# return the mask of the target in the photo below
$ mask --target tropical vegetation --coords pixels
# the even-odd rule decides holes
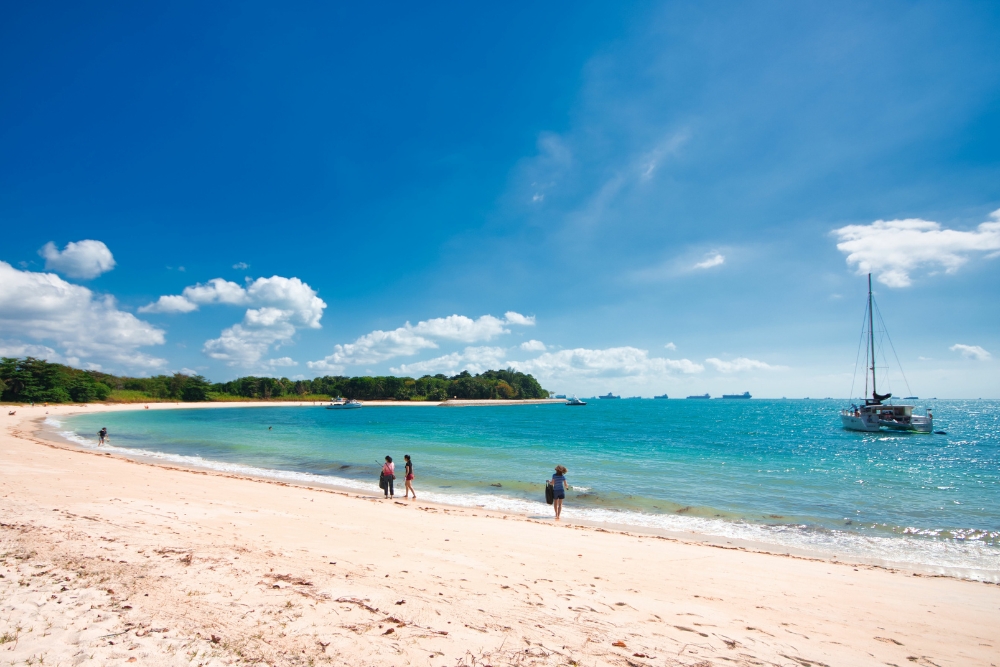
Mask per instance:
[[[95,370],[84,370],[29,357],[25,358],[0,358],[0,402],[41,402],[60,403],[115,402],[281,400],[316,401],[338,396],[364,400],[437,401],[449,399],[531,399],[548,397],[549,392],[543,389],[534,377],[511,369],[486,371],[475,375],[465,371],[451,377],[441,374],[417,378],[388,376],[323,376],[312,380],[249,376],[222,383],[212,383],[202,376],[179,373],[149,377],[118,376]]]

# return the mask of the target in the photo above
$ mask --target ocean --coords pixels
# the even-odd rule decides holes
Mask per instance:
[[[750,541],[770,550],[802,552],[1000,583],[1000,401],[942,400],[916,402],[933,408],[936,428],[947,435],[844,432],[838,420],[843,400],[752,400],[592,400],[587,406],[533,405],[482,407],[368,407],[336,412],[319,406],[129,411],[48,419],[50,428],[84,447],[96,447],[98,429],[109,428],[111,451],[133,456],[264,477],[376,492],[380,463],[387,454],[397,462],[397,498],[403,494],[402,455],[412,455],[416,476],[414,484],[420,499],[549,517],[552,509],[544,504],[543,485],[557,463],[569,468],[564,518],[660,531],[695,533],[725,540]]]

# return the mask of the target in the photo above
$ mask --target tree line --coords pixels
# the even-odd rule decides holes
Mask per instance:
[[[524,399],[545,398],[549,396],[533,376],[510,369],[486,371],[475,376],[466,371],[450,377],[442,374],[417,378],[388,376],[326,376],[308,380],[249,376],[222,383],[211,383],[200,375],[191,376],[179,373],[142,378],[118,376],[93,370],[83,370],[34,358],[0,358],[0,400],[7,402],[43,402],[58,403],[172,401],[249,400],[326,400],[333,397],[366,400],[418,400],[439,401],[451,398],[468,399]]]

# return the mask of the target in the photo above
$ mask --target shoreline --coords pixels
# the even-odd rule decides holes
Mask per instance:
[[[900,571],[922,576],[951,578],[1000,585],[1000,575],[992,570],[978,570],[974,567],[885,558],[852,551],[851,544],[806,545],[770,540],[724,533],[727,528],[735,533],[737,526],[749,526],[752,531],[766,528],[762,524],[718,519],[719,524],[726,527],[714,533],[653,525],[657,518],[670,515],[649,514],[650,522],[643,513],[626,512],[622,520],[616,521],[612,509],[608,518],[564,517],[563,525],[572,525],[633,535],[660,537],[681,542],[724,548],[734,548],[757,553],[880,568],[892,572]],[[208,459],[201,463],[181,454],[163,454],[117,448],[111,451],[103,451],[82,445],[53,431],[42,422],[52,414],[35,417],[36,427],[34,435],[49,445],[74,451],[93,452],[151,466],[286,484],[293,486],[380,498],[381,491],[350,479],[258,467],[246,464],[223,462]],[[489,495],[481,497],[485,504],[459,502],[459,498],[449,499],[445,493],[425,492],[423,501],[439,507],[461,508],[499,513],[539,521],[552,521],[552,517],[526,508],[498,507]],[[227,402],[161,403],[157,409],[184,409],[192,405],[204,409],[216,407],[268,407],[274,403],[260,401],[252,404]],[[902,536],[876,537],[844,533],[845,538],[860,540],[919,540]],[[141,409],[138,404],[104,404],[102,412]],[[80,408],[62,412],[66,417],[87,412],[82,406],[62,404],[62,408]],[[530,404],[526,401],[505,401],[507,405]],[[540,505],[539,512],[549,512],[551,508]],[[478,407],[480,401],[461,402]],[[544,399],[548,402],[562,403],[562,399]],[[292,404],[309,407],[310,402]],[[388,402],[388,406],[408,404]],[[517,505],[519,499],[510,499]]]
[[[562,525],[510,513],[425,502],[386,501],[359,493],[148,463],[45,440],[33,431],[46,414],[6,416],[0,436],[0,554],[0,631],[19,638],[0,647],[1,658],[79,664],[177,664],[180,656],[203,666],[247,662],[369,665],[380,662],[432,665],[529,664],[646,665],[855,664],[990,665],[1000,646],[1000,587],[972,581],[681,539],[566,521]],[[69,416],[70,409],[49,407],[49,416]]]

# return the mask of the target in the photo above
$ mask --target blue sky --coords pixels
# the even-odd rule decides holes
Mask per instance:
[[[510,365],[535,374],[548,389],[569,393],[682,394],[749,390],[759,396],[845,396],[850,389],[869,267],[876,275],[876,294],[912,392],[922,396],[1000,397],[1000,213],[1000,128],[1000,8],[990,3],[524,3],[499,6],[240,2],[159,5],[35,3],[4,7],[0,29],[0,306],[0,355],[30,355],[126,373],[197,372],[217,381],[251,373],[277,375],[452,372]],[[892,389],[909,394],[897,373]]]

